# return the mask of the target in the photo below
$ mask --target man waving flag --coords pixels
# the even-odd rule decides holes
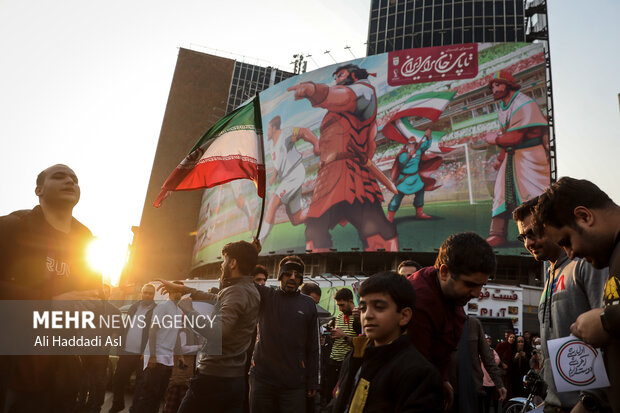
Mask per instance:
[[[263,199],[265,195],[265,168],[262,144],[262,124],[259,99],[257,95],[252,101],[236,109],[214,124],[197,142],[186,157],[168,177],[154,203],[154,207],[159,207],[166,196],[172,191],[192,190],[211,187],[239,179],[250,179],[256,184],[258,195]]]

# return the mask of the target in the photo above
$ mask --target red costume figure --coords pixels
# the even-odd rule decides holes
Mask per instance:
[[[287,89],[295,92],[295,100],[308,99],[314,107],[328,109],[320,127],[319,153],[321,161],[311,203],[306,219],[306,249],[314,251],[327,251],[333,246],[329,230],[339,223],[343,225],[349,222],[356,228],[365,250],[375,250],[398,251],[398,242],[396,228],[386,217],[381,205],[383,197],[377,178],[389,188],[394,187],[372,162],[375,150],[377,100],[374,88],[367,80],[369,73],[355,65],[350,64],[339,67],[333,74],[337,84],[333,86],[311,82],[304,82]]]

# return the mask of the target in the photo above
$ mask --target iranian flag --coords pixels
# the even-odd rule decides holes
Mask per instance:
[[[418,140],[424,135],[424,131],[418,130],[412,127],[407,118],[410,117],[422,117],[430,120],[436,122],[447,106],[452,100],[457,92],[428,92],[415,95],[408,99],[390,118],[382,130],[383,135],[392,140],[402,143],[407,143],[412,137]],[[438,144],[440,139],[445,133],[441,132],[432,132],[434,149],[438,149]]]
[[[238,108],[220,120],[207,131],[197,142],[186,157],[168,177],[154,203],[154,207],[159,207],[170,192],[208,188],[239,179],[250,179],[256,184],[259,197],[265,197],[265,171],[264,158],[262,154],[262,125],[259,99],[257,95],[252,101]]]

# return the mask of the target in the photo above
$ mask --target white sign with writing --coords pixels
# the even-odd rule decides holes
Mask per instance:
[[[478,299],[473,299],[464,307],[467,314],[479,317],[491,317],[510,318],[517,333],[522,334],[522,316],[523,294],[522,288],[502,285],[487,284],[481,291]]]
[[[547,342],[550,357],[549,362],[552,368],[555,384],[558,392],[562,392],[607,387],[609,386],[609,381],[604,366],[602,354],[600,350],[595,348],[571,335],[567,337],[551,340]]]

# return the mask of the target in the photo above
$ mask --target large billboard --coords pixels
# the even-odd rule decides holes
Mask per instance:
[[[542,192],[550,183],[544,51],[542,45],[525,43],[486,43],[403,50],[353,60],[290,78],[260,93],[267,175],[266,209],[260,236],[264,254],[346,251],[435,251],[450,233],[473,230],[488,240],[500,254],[519,255],[522,250],[511,214],[514,207]],[[251,181],[236,181],[204,192],[193,266],[218,260],[222,245],[233,240],[250,239],[259,224],[260,200]]]

